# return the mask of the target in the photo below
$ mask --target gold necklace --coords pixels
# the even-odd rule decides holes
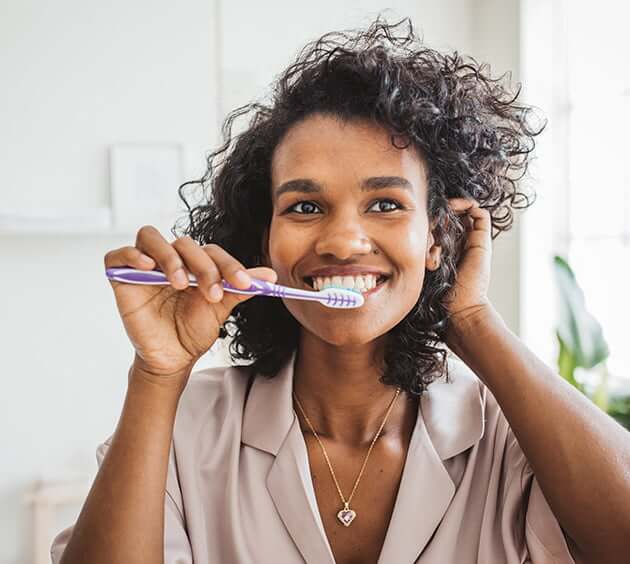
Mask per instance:
[[[394,398],[391,401],[385,416],[369,448],[360,471],[355,482],[349,498],[346,500],[343,495],[326,451],[323,444],[305,413],[294,391],[293,395],[302,414],[319,444],[323,453],[333,479],[342,502],[344,504],[342,509],[337,513],[337,517],[344,526],[348,527],[356,517],[356,512],[348,507],[353,497],[366,465],[369,456],[375,443],[379,436],[399,394],[401,389],[397,388]]]

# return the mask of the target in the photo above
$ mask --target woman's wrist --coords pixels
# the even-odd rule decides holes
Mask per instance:
[[[160,401],[174,402],[177,404],[192,371],[192,367],[175,374],[167,376],[155,374],[148,370],[139,363],[134,361],[130,368],[128,376],[128,390],[132,392],[136,392],[146,396],[154,397]]]
[[[450,317],[445,337],[446,344],[454,353],[461,357],[466,348],[466,344],[473,336],[477,335],[490,320],[494,320],[498,315],[490,303],[488,303],[456,313]]]

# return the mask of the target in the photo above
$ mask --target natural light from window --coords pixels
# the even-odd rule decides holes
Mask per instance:
[[[569,260],[584,291],[588,308],[601,324],[611,352],[607,363],[612,376],[630,379],[630,345],[627,340],[628,330],[626,325],[630,311],[630,137],[630,36],[627,27],[630,17],[630,4],[614,0],[603,0],[594,5],[586,2],[566,2],[568,73],[567,138],[568,148],[568,226]],[[606,22],[594,20],[594,9],[598,18]]]

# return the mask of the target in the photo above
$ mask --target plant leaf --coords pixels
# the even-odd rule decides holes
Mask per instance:
[[[574,273],[566,260],[556,255],[554,259],[554,272],[558,293],[557,332],[558,338],[566,349],[565,354],[571,354],[574,358],[573,366],[589,369],[604,361],[609,355],[609,349],[600,324],[586,309],[583,291],[579,286]]]

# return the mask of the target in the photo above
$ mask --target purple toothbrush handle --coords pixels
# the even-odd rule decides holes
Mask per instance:
[[[248,289],[239,289],[222,279],[222,286],[225,291],[248,295],[263,295],[282,298],[293,298],[316,301],[334,306],[346,305],[350,303],[349,298],[345,295],[338,295],[334,293],[323,294],[319,292],[287,287],[258,279],[252,278],[253,284]],[[169,285],[170,283],[164,273],[158,270],[144,271],[127,267],[106,268],[106,275],[110,280],[147,285]],[[189,285],[198,286],[197,280],[193,275],[189,275]]]
[[[111,280],[130,283],[154,285],[166,285],[170,284],[165,274],[160,271],[144,271],[136,269],[124,267],[119,268],[112,268],[106,269],[106,276]],[[197,285],[195,280],[193,285]]]
[[[249,288],[245,289],[240,289],[235,287],[226,281],[222,279],[222,287],[227,291],[235,293],[264,295],[276,297],[299,297],[317,300],[316,292],[305,292],[278,285],[254,278],[252,278],[253,282]],[[131,268],[123,267],[121,268],[112,268],[106,269],[106,276],[112,280],[130,283],[156,285],[166,285],[170,284],[166,276],[163,272],[157,270],[149,271],[144,271]],[[197,286],[197,280],[193,275],[189,275],[189,281],[190,285]]]
[[[281,297],[290,298],[294,297],[319,301],[322,298],[315,292],[304,291],[299,289],[295,289],[272,283],[263,280],[252,278],[253,284],[248,288],[243,290],[236,288],[223,279],[222,284],[224,290],[231,291],[236,293],[264,295],[274,297]]]

